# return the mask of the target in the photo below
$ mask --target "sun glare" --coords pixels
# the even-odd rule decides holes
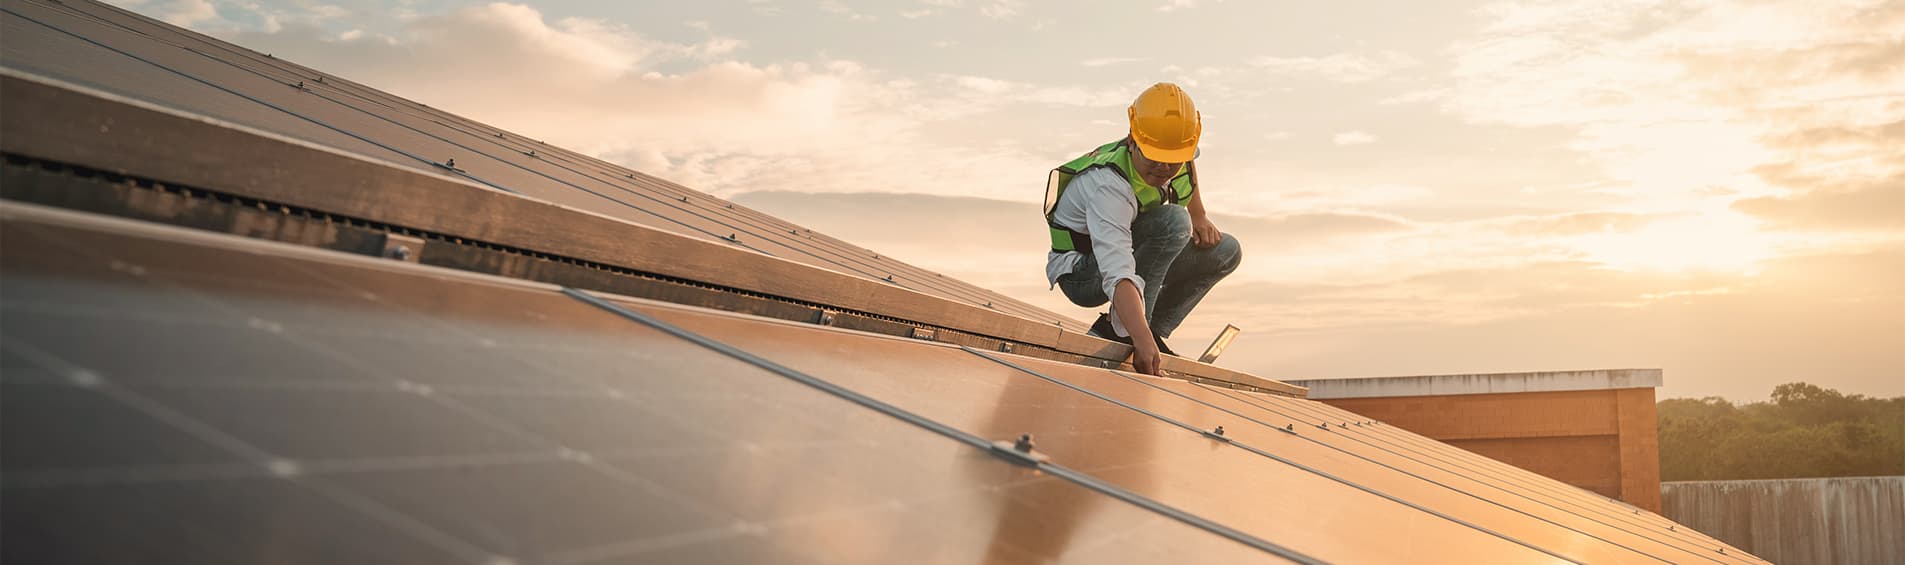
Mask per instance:
[[[1727,210],[1659,221],[1633,232],[1596,234],[1584,237],[1576,245],[1591,259],[1621,270],[1667,272],[1714,272],[1744,274],[1755,274],[1760,262],[1774,256],[1773,242],[1770,237],[1758,231],[1756,221]]]

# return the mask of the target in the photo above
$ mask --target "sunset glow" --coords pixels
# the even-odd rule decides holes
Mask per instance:
[[[1648,2],[1582,0],[1381,4],[1158,1],[1118,4],[1006,0],[645,2],[577,2],[125,0],[134,10],[489,123],[630,166],[1086,321],[1097,313],[1073,306],[1042,280],[1043,227],[1036,215],[1048,169],[1125,132],[1124,107],[1144,86],[1172,80],[1194,97],[1206,120],[1199,170],[1216,226],[1241,240],[1246,260],[1172,338],[1178,350],[1197,350],[1228,323],[1245,328],[1223,363],[1267,376],[1296,378],[1620,367],[1664,368],[1663,397],[1719,395],[1754,400],[1778,383],[1801,379],[1853,393],[1905,395],[1905,96],[1905,4],[1884,0]]]

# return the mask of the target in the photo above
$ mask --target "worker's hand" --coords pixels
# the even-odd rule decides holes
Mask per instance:
[[[1214,247],[1220,242],[1222,234],[1206,216],[1193,215],[1191,220],[1192,236],[1191,240],[1194,247],[1206,249]]]
[[[1158,375],[1160,367],[1160,353],[1154,341],[1148,340],[1139,341],[1134,339],[1132,360],[1132,364],[1137,372],[1148,375]]]

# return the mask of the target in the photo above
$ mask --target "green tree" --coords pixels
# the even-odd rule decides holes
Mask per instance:
[[[1905,397],[1881,399],[1843,393],[1803,382],[1775,386],[1767,402],[1737,406],[1721,398],[1662,400],[1658,405],[1662,480],[1721,480],[1881,475],[1905,474]]]

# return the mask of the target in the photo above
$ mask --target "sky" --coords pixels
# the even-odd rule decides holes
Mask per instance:
[[[1243,242],[1244,266],[1216,288],[1170,341],[1178,351],[1197,351],[1228,322],[1245,330],[1218,364],[1273,378],[1323,378],[1610,368],[1664,368],[1660,398],[1717,396],[1762,401],[1776,384],[1803,380],[1852,394],[1905,396],[1905,2],[1862,0],[1299,2],[1196,0],[1073,2],[991,0],[580,2],[118,0],[118,5],[476,119],[642,170],[1083,320],[1095,316],[1048,289],[1042,273],[1047,241],[1039,208],[1048,169],[1125,133],[1124,108],[1147,85],[1166,80],[1185,87],[1205,118],[1199,174],[1214,223]]]

